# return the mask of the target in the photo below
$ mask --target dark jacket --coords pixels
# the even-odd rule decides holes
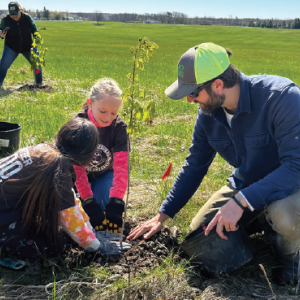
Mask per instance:
[[[45,166],[43,158],[43,153],[46,153],[51,145],[45,144],[39,144],[31,147],[21,149],[10,156],[0,159],[0,227],[8,225],[17,221],[21,221],[25,202],[26,202],[29,193],[26,190],[31,182],[32,175]],[[72,190],[76,179],[76,175],[72,166],[70,165],[68,170],[63,175],[59,175],[58,181],[62,188],[61,192],[62,198],[60,210],[64,210],[74,206],[74,194]],[[22,180],[20,181],[12,181],[14,180]]]
[[[113,120],[110,126],[104,127],[97,127],[99,134],[99,141],[100,141],[93,159],[91,163],[85,167],[88,175],[88,178],[90,182],[97,178],[102,174],[107,171],[113,171],[113,167],[114,161],[113,157],[114,153],[122,151],[127,151],[127,125],[121,117],[117,116],[115,120]],[[85,118],[89,120],[88,114],[88,110],[86,109],[79,112],[75,117]]]
[[[10,27],[5,38],[5,45],[14,51],[20,53],[29,52],[32,46],[32,34],[38,31],[36,25],[31,16],[25,13],[21,13],[21,18],[19,21],[15,21],[8,15],[1,20],[0,26],[0,30],[2,30],[6,27]]]
[[[262,209],[274,201],[286,198],[300,189],[300,90],[298,86],[288,79],[282,77],[266,75],[248,76],[241,74],[240,96],[237,109],[232,119],[230,129],[223,108],[218,109],[210,115],[204,115],[200,109],[194,129],[192,145],[189,150],[190,154],[186,159],[186,164],[179,173],[172,188],[161,206],[160,211],[172,217],[184,206],[198,188],[210,165],[216,153],[222,157],[231,165],[237,168],[231,178],[231,182],[237,190],[241,190],[243,194],[254,209]]]

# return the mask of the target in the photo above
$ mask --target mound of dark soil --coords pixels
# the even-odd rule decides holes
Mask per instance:
[[[68,246],[63,258],[64,264],[68,269],[78,268],[79,263],[81,267],[89,266],[92,262],[97,267],[105,265],[109,268],[111,272],[117,275],[122,276],[129,273],[134,277],[148,269],[158,265],[170,254],[173,249],[178,249],[177,233],[168,228],[164,228],[161,232],[155,234],[147,241],[142,238],[132,241],[125,240],[126,242],[132,244],[132,248],[123,254],[118,256],[109,256],[98,253],[87,253],[71,242]],[[132,228],[134,228],[138,223],[129,221],[125,225],[124,235],[127,236]],[[175,259],[180,260],[178,254]]]
[[[37,85],[35,84],[33,85],[26,84],[17,89],[17,91],[40,91],[38,90],[42,91],[49,92],[53,90],[53,88],[51,86],[47,85]]]
[[[132,248],[124,254],[120,256],[118,263],[109,262],[108,264],[111,271],[118,275],[130,274],[128,276],[132,275],[134,277],[147,270],[159,265],[165,258],[169,256],[171,252],[176,253],[179,246],[177,240],[177,235],[176,230],[172,230],[166,227],[162,231],[157,233],[147,240],[141,238],[134,241],[125,241],[132,244]],[[124,231],[126,236],[130,231],[130,230],[138,224],[131,223],[127,223]],[[178,261],[181,258],[175,254],[174,259]]]
[[[49,269],[49,271],[55,266],[59,266],[61,270],[68,272],[72,272],[72,270],[77,270],[92,265],[96,267],[107,266],[111,273],[115,275],[115,280],[123,276],[132,278],[143,272],[145,272],[158,265],[173,251],[176,255],[172,258],[176,261],[180,261],[181,259],[176,253],[178,249],[177,235],[178,237],[177,229],[173,230],[166,227],[160,232],[155,234],[148,241],[141,238],[134,241],[130,241],[126,240],[126,242],[132,244],[132,248],[128,251],[121,255],[108,256],[100,253],[87,253],[70,239],[69,239],[66,250],[61,257],[51,258],[47,260],[39,259],[26,259],[26,273],[31,276],[39,276]],[[127,236],[131,230],[139,223],[136,222],[128,221],[125,225],[124,235]]]

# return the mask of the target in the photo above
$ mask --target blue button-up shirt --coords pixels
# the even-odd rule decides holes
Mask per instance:
[[[179,173],[169,193],[163,203],[159,211],[172,217],[183,207],[196,191],[214,158],[217,153],[238,170],[232,175],[233,186],[240,190],[254,209],[262,209],[274,201],[285,198],[300,189],[300,88],[289,79],[277,76],[263,75],[248,76],[241,74],[240,96],[237,109],[232,119],[230,129],[223,108],[218,109],[210,115],[204,115],[200,108],[194,129],[192,142],[186,162]]]

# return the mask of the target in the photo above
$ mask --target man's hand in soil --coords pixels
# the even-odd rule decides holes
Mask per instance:
[[[224,228],[227,232],[231,231],[235,231],[239,229],[237,223],[240,219],[241,218],[243,213],[243,209],[237,205],[233,199],[230,199],[226,204],[221,207],[215,216],[208,225],[205,231],[205,235],[208,236],[211,230],[216,226],[216,231],[219,236],[223,239],[228,240],[228,239],[224,234],[223,232]],[[244,207],[248,206],[247,202],[244,200],[242,196],[238,197],[237,195],[236,197],[241,203]]]
[[[160,212],[155,216],[155,217],[145,222],[142,222],[135,228],[130,232],[127,238],[130,240],[134,240],[136,239],[145,233],[148,232],[148,233],[144,235],[144,239],[149,239],[152,235],[159,231],[163,228],[163,223],[170,217]]]
[[[112,197],[109,202],[105,209],[106,222],[107,228],[106,230],[110,232],[117,233],[121,232],[122,228],[123,221],[122,216],[125,208],[125,204],[123,200],[118,198]]]
[[[114,233],[106,231],[96,231],[96,236],[97,238],[100,242],[105,241],[119,241],[121,237],[121,233]]]
[[[96,231],[99,230],[105,230],[106,228],[106,226],[104,224],[105,219],[105,215],[99,204],[97,203],[97,199],[95,198],[91,198],[84,201],[82,201],[82,206],[85,211],[89,217],[90,218],[90,222],[93,227]]]
[[[127,243],[123,242],[122,243],[118,242],[104,241],[103,242],[102,241],[98,250],[101,253],[107,255],[118,255],[123,253],[131,249],[131,245]]]

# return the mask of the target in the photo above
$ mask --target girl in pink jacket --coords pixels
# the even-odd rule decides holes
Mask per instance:
[[[93,212],[86,211],[90,217],[93,227],[97,230],[104,230],[117,233],[121,232],[122,224],[122,214],[124,211],[124,203],[123,198],[126,192],[128,177],[127,131],[126,133],[127,126],[123,119],[118,115],[118,111],[122,102],[121,97],[122,92],[118,85],[113,79],[107,78],[102,78],[95,83],[91,89],[88,98],[83,105],[83,109],[74,118],[80,117],[88,119],[97,127],[99,135],[99,143],[92,162],[85,166],[74,166],[77,178],[75,185],[85,208],[85,203],[97,202],[104,211],[106,220],[96,219],[91,216]]]

